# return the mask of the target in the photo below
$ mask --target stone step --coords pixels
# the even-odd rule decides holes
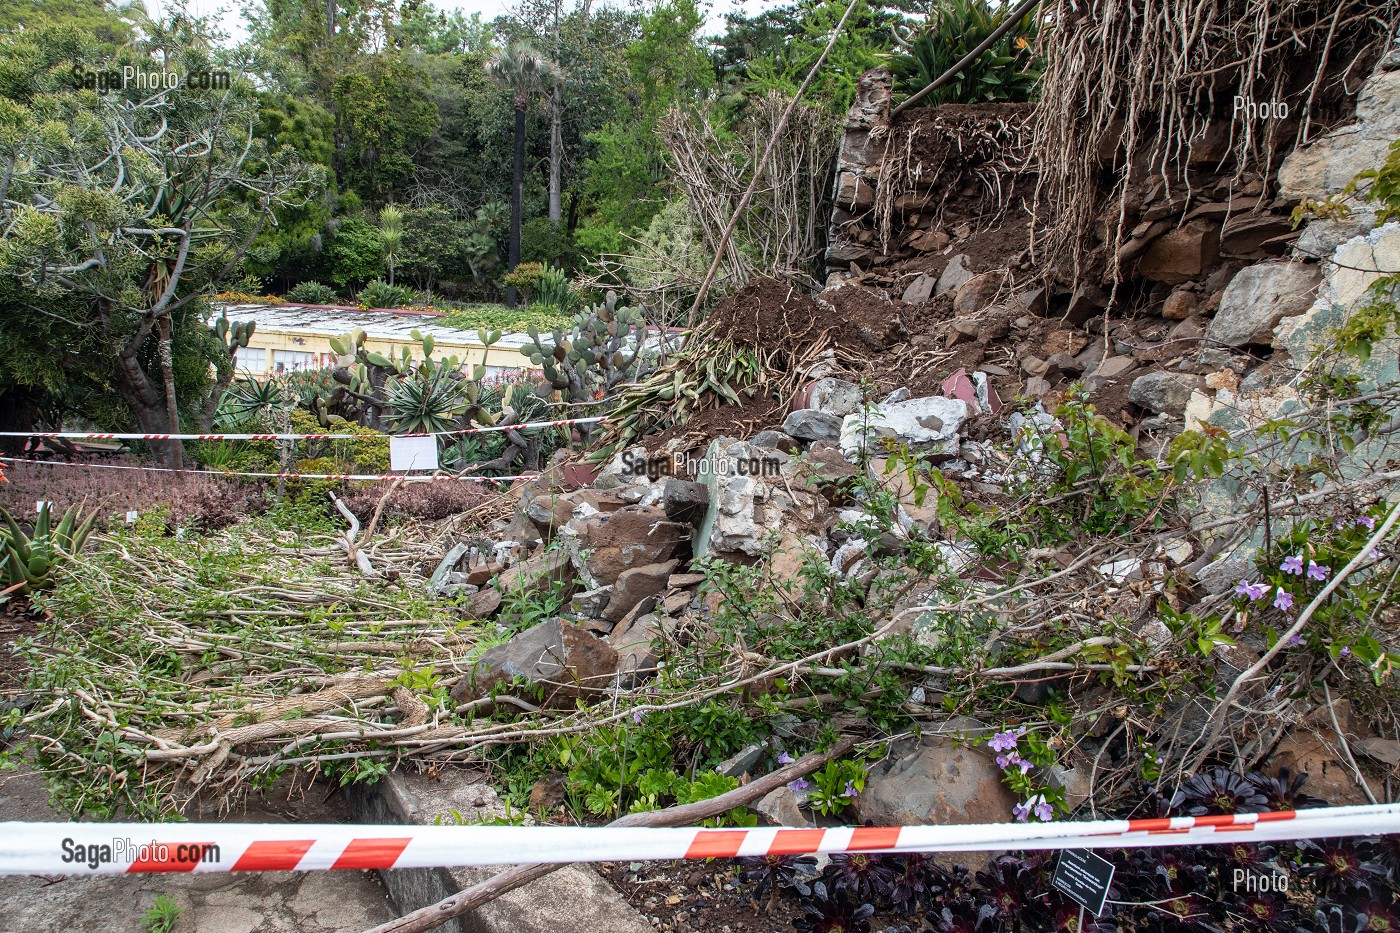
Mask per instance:
[[[569,865],[511,892],[439,928],[450,933],[652,933],[652,926],[588,865]],[[472,781],[459,772],[445,771],[436,776],[396,770],[373,786],[348,788],[349,805],[355,820],[362,823],[424,825],[471,823],[506,814],[504,805],[491,785]],[[399,912],[407,913],[435,903],[494,876],[507,866],[425,869],[392,869],[379,872]]]

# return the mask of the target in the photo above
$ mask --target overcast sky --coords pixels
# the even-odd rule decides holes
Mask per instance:
[[[246,36],[241,13],[242,0],[188,0],[188,6],[195,15],[206,16],[222,11],[219,20],[224,28],[237,39]],[[722,33],[725,13],[742,10],[750,15],[763,9],[781,4],[775,0],[709,0],[710,12],[707,32]],[[513,5],[514,0],[431,0],[436,7],[446,10],[460,10],[465,14],[479,13],[488,21],[502,14]],[[145,0],[147,8],[155,15],[167,6],[167,0]]]

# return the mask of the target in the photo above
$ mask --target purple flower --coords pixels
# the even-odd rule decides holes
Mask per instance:
[[[1302,636],[1299,634],[1294,634],[1290,638],[1288,643],[1290,647],[1299,647],[1303,642]]]
[[[1292,608],[1294,604],[1294,597],[1289,593],[1280,587],[1277,590],[1276,596],[1273,602],[1273,606],[1278,609],[1286,611]]]
[[[1378,548],[1373,547],[1367,551],[1364,557],[1377,560],[1383,559],[1386,555]]]
[[[1025,822],[1030,814],[1031,810],[1031,801],[1024,803],[1013,805],[1012,813],[1015,820],[1019,822]]]
[[[1036,816],[1043,822],[1049,822],[1053,820],[1053,809],[1051,805],[1041,797],[1040,802],[1035,805],[1034,810]]]
[[[853,799],[858,796],[860,792],[854,786],[853,781],[848,780],[844,791],[841,796],[851,799]]]
[[[798,778],[786,784],[788,788],[795,793],[800,793],[810,788],[812,783],[802,778]]]
[[[1009,752],[1011,753],[996,756],[996,762],[999,767],[1005,770],[1011,767],[1019,767],[1023,775],[1033,767],[1032,763],[1024,759],[1016,751]]]
[[[1009,731],[996,733],[990,741],[989,746],[993,751],[1002,752],[1007,752],[1016,748],[1018,743],[1018,737],[1026,732],[1023,726],[1021,729],[1015,732]]]
[[[1283,560],[1279,569],[1288,574],[1299,575],[1303,574],[1303,561],[1301,556],[1297,555],[1290,555]]]
[[[777,756],[776,762],[780,765],[789,765],[794,763],[794,760],[785,750]]]
[[[1308,564],[1307,573],[1307,577],[1313,580],[1320,581],[1325,580],[1330,572],[1330,568],[1310,560]]]
[[[1364,527],[1369,531],[1374,530],[1376,518],[1369,516],[1362,516],[1356,520],[1356,525]]]
[[[640,724],[646,714],[646,711],[640,708],[632,710],[632,716],[634,723]]]
[[[1349,647],[1343,647],[1339,654],[1342,656],[1350,656],[1351,652]]]
[[[1262,583],[1251,583],[1245,579],[1241,579],[1233,591],[1238,596],[1246,597],[1252,600],[1257,600],[1263,597],[1267,591],[1267,586]]]

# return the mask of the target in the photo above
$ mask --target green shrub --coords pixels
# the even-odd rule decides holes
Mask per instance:
[[[307,281],[298,284],[286,293],[286,299],[293,302],[328,305],[337,303],[339,299],[334,289],[329,286],[313,281]]]
[[[361,289],[357,297],[358,305],[367,308],[399,308],[413,304],[416,298],[414,290],[403,286],[391,285],[381,279],[376,278]]]

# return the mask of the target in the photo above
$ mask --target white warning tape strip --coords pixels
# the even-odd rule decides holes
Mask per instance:
[[[288,434],[218,433],[193,434],[183,433],[160,434],[72,432],[22,432],[14,431],[0,432],[0,437],[57,438],[76,440],[280,440],[360,440],[394,436],[403,437],[453,436],[514,430],[520,430],[602,422],[607,420],[606,416],[588,417],[516,424],[483,426],[447,431],[399,434],[395,435],[315,434]]]
[[[317,474],[286,472],[265,472],[194,469],[176,469],[172,468],[30,459],[5,456],[0,456],[0,461],[42,466],[72,467],[90,469],[136,470],[150,472],[194,474],[231,477],[274,478],[302,480],[374,481],[404,480],[408,482],[457,481],[492,483],[538,478],[539,473],[499,476],[461,475],[457,474]]]
[[[1116,848],[1373,835],[1400,832],[1400,805],[1386,804],[1259,814],[1084,822],[808,829],[744,829],[556,827],[88,823],[0,823],[0,875],[418,868],[485,865],[691,859],[772,854],[790,855],[861,851],[880,852],[979,851],[1081,848]]]

